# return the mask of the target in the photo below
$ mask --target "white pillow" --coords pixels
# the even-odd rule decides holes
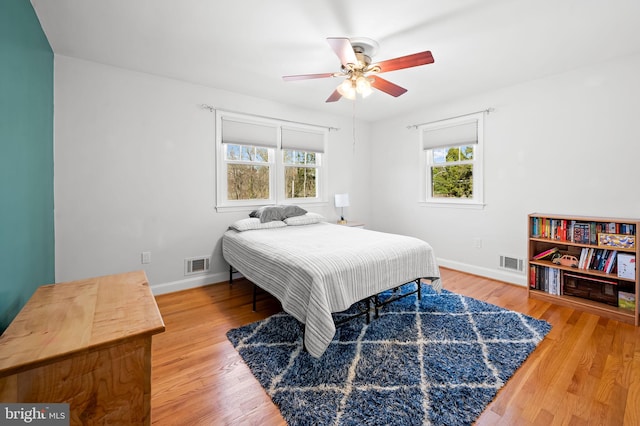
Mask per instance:
[[[284,222],[287,225],[293,226],[313,224],[325,221],[325,219],[322,215],[314,213],[308,212],[305,214],[300,216],[290,217],[285,219]]]
[[[241,219],[233,223],[229,228],[240,232],[244,231],[262,229],[268,229],[279,228],[287,226],[283,221],[274,221],[266,222],[262,223],[259,218],[247,218],[245,219]]]

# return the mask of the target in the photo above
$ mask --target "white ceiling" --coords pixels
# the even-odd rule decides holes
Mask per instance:
[[[325,112],[351,116],[353,112],[352,100],[326,104],[325,100],[339,83],[336,78],[283,82],[282,75],[339,71],[340,63],[326,41],[326,37],[369,37],[381,44],[375,62],[431,49],[435,64],[385,73],[383,77],[407,89],[407,93],[397,98],[378,91],[363,101],[357,100],[357,117],[371,121],[401,114],[414,109],[543,77],[640,51],[640,0],[270,0],[31,0],[50,43],[55,53],[182,80]]]

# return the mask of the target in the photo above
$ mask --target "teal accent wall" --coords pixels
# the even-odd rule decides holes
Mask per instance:
[[[0,0],[0,332],[4,331],[39,285],[55,282],[54,243],[53,120],[53,52],[43,31],[36,14],[29,0]]]

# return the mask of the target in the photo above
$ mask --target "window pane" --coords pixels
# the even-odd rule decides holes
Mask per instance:
[[[460,148],[458,147],[449,147],[446,156],[446,162],[459,162],[460,160]]]
[[[467,146],[438,148],[433,149],[433,160],[434,164],[441,164],[454,162],[465,161],[473,160],[474,156],[474,145],[465,145]]]
[[[268,148],[256,147],[256,161],[259,162],[265,162],[265,163],[269,161],[269,150]]]
[[[465,146],[461,146],[460,149],[460,154],[461,160],[473,160],[474,156],[474,145],[469,145]]]
[[[456,165],[432,167],[432,197],[437,198],[473,198],[473,167],[470,163],[464,165]]]
[[[264,163],[269,163],[269,155],[270,149],[263,147],[249,146],[230,144],[225,144],[226,160],[231,160]]]
[[[285,167],[285,196],[288,198],[312,198],[317,197],[317,190],[316,179],[317,171],[315,168],[301,167]]]
[[[283,151],[284,155],[283,159],[285,164],[315,165],[316,163],[317,154],[313,152],[298,151],[285,149]]]
[[[258,166],[234,164],[228,164],[227,173],[227,196],[229,200],[269,199],[269,166]]]
[[[228,160],[238,160],[240,157],[240,153],[241,147],[238,145],[227,144],[226,146],[225,144],[226,158]]]
[[[307,152],[306,155],[306,164],[315,165],[316,163],[316,153],[312,152]]]
[[[434,164],[442,164],[446,162],[446,159],[448,148],[435,148],[437,149],[433,149],[433,158]]]
[[[241,160],[246,161],[254,161],[255,159],[255,147],[249,146],[242,146],[241,153]]]

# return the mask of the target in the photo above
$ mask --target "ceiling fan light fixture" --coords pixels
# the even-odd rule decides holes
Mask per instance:
[[[371,87],[367,87],[360,92],[360,93],[363,99],[367,97],[373,93],[373,89]]]
[[[350,100],[354,100],[356,97],[356,88],[353,81],[349,78],[347,78],[337,87],[337,91],[344,97]]]
[[[368,96],[376,89],[397,98],[408,91],[406,89],[377,76],[378,73],[382,73],[430,64],[435,61],[430,51],[426,51],[373,63],[371,59],[378,50],[378,43],[367,38],[328,37],[327,41],[340,60],[341,67],[340,71],[332,73],[322,73],[284,76],[284,81],[290,81],[331,77],[346,77],[326,100],[326,102],[337,102],[342,96],[353,101],[359,93],[364,98]],[[375,74],[374,78],[366,77]]]
[[[358,93],[364,98],[365,98],[370,95],[373,91],[371,85],[371,81],[367,78],[362,75],[357,78],[355,82],[356,88],[357,93]]]

